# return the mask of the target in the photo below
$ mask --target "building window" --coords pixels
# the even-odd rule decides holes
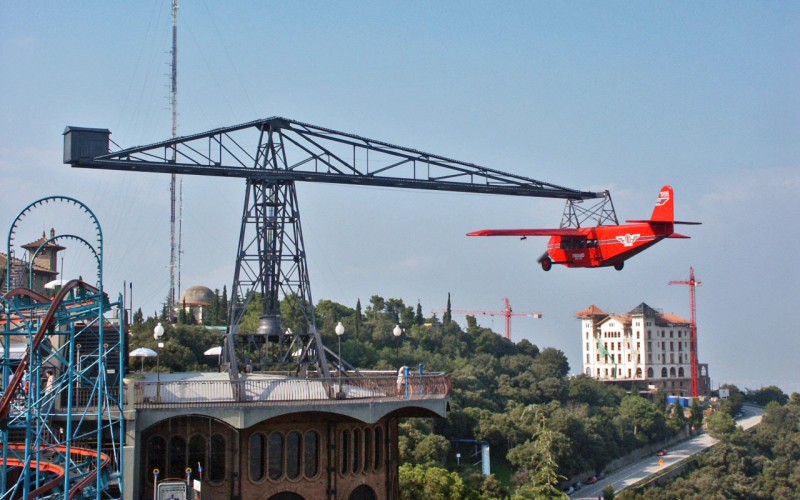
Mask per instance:
[[[670,377],[674,378],[675,376],[676,378],[676,371],[674,367],[670,368]]]
[[[225,437],[219,434],[213,434],[210,439],[209,460],[207,471],[207,475],[209,482],[220,482],[224,480],[226,476],[226,455],[228,451]]]
[[[654,371],[652,367],[649,367],[647,370],[647,374],[650,379],[654,378]]]
[[[268,442],[268,460],[269,470],[268,475],[270,480],[278,480],[283,476],[284,470],[284,438],[282,434],[278,432],[274,432],[269,435]]]
[[[309,431],[305,433],[303,459],[305,476],[308,478],[313,478],[318,474],[319,466],[319,435],[314,431]]]
[[[196,470],[199,463],[204,469],[206,465],[206,440],[204,436],[200,435],[193,435],[189,441],[189,466]]]
[[[661,371],[661,377],[663,378],[667,378],[668,374],[667,369],[666,367],[663,367]]]
[[[290,479],[297,479],[301,473],[301,462],[302,438],[300,432],[292,431],[287,434],[286,441],[286,465],[287,477]]]
[[[590,354],[587,353],[586,356],[586,362],[587,364],[590,363]]]
[[[152,483],[153,477],[152,472],[155,468],[161,471],[166,471],[165,465],[166,445],[165,439],[160,436],[154,436],[149,439],[149,444],[147,448],[147,456],[148,470],[146,476],[148,477],[148,481]]]
[[[642,370],[640,367],[636,369],[636,378],[642,378]]]
[[[599,352],[596,356],[597,362],[601,361],[600,360],[600,356]]]
[[[177,436],[171,436],[169,443],[169,451],[168,476],[164,477],[183,477],[186,461],[186,441],[183,437]]]
[[[250,468],[249,472],[251,481],[260,481],[264,479],[266,462],[266,437],[260,433],[255,433],[251,435],[249,442],[249,458]]]
[[[363,433],[364,443],[364,462],[363,471],[368,472],[370,471],[372,455],[372,433],[371,429],[367,428]]]
[[[340,434],[340,456],[341,460],[340,467],[340,473],[344,475],[349,472],[351,459],[351,438],[349,430],[342,430]]]
[[[374,470],[379,472],[382,468],[383,463],[383,447],[384,445],[382,428],[376,426],[375,430],[375,434],[374,447],[375,451]]]
[[[678,376],[680,377],[684,377],[684,369],[683,367],[679,367],[678,372]]]

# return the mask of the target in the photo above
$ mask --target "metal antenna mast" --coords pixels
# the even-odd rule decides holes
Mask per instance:
[[[174,316],[176,295],[175,293],[177,265],[176,234],[176,174],[172,172],[170,187],[170,285],[168,297],[168,318],[172,323]],[[172,135],[173,139],[177,137],[177,23],[178,1],[172,0],[172,35],[171,68],[171,100],[172,122]],[[176,161],[177,157],[177,151],[173,147],[172,156],[172,162]]]

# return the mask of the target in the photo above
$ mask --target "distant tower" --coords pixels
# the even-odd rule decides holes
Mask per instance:
[[[172,172],[170,187],[170,205],[171,209],[170,216],[170,286],[168,298],[168,309],[170,317],[170,322],[174,320],[176,288],[177,257],[176,238],[176,174]],[[172,138],[177,137],[177,19],[178,5],[177,0],[172,0],[172,26],[171,99],[172,121]],[[176,148],[172,149],[172,160],[176,162]]]

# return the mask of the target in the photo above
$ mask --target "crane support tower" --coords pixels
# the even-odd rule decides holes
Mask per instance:
[[[692,398],[699,398],[699,384],[698,380],[699,374],[699,370],[697,348],[697,333],[696,310],[696,287],[703,283],[695,279],[693,267],[690,267],[690,274],[688,280],[674,280],[669,282],[669,285],[688,285],[690,290],[690,309],[691,313],[690,336],[690,348],[692,379]]]
[[[526,312],[513,312],[508,298],[503,298],[502,300],[505,306],[503,310],[451,310],[450,314],[469,315],[505,316],[505,337],[507,340],[511,340],[511,318],[515,316],[522,317],[531,317],[537,319],[542,319],[542,313]],[[443,313],[447,311],[446,309],[433,309],[432,313]]]
[[[316,330],[295,183],[299,181],[550,198],[577,200],[603,198],[603,193],[576,190],[417,150],[280,117],[272,117],[143,146],[111,151],[110,131],[106,129],[67,127],[64,133],[64,162],[74,167],[169,174],[233,177],[246,179],[245,196],[224,347],[225,363],[232,381],[239,381],[236,344],[271,341],[282,348],[270,350],[276,363],[294,364],[298,372],[317,367],[322,376],[329,377],[328,358],[343,366],[336,354],[324,347]],[[285,333],[281,323],[281,294],[285,304],[305,319],[305,331]],[[255,332],[240,332],[239,327],[250,302],[260,301],[260,324]]]

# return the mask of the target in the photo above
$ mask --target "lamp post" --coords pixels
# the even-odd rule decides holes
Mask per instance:
[[[342,371],[341,348],[341,337],[345,334],[345,329],[340,320],[335,328],[335,332],[337,336],[338,342],[338,357],[337,364],[339,373],[338,375],[339,381],[339,385],[337,394],[337,398],[342,396]]]
[[[396,339],[397,339],[396,343],[396,347],[398,359],[399,359],[399,350],[400,342],[401,342],[400,338],[403,332],[402,328],[401,328],[398,323],[394,328],[392,332]]]
[[[155,328],[153,334],[154,338],[157,342],[157,399],[160,399],[160,351],[164,344],[160,340],[164,334],[164,328],[160,322],[158,322]]]

